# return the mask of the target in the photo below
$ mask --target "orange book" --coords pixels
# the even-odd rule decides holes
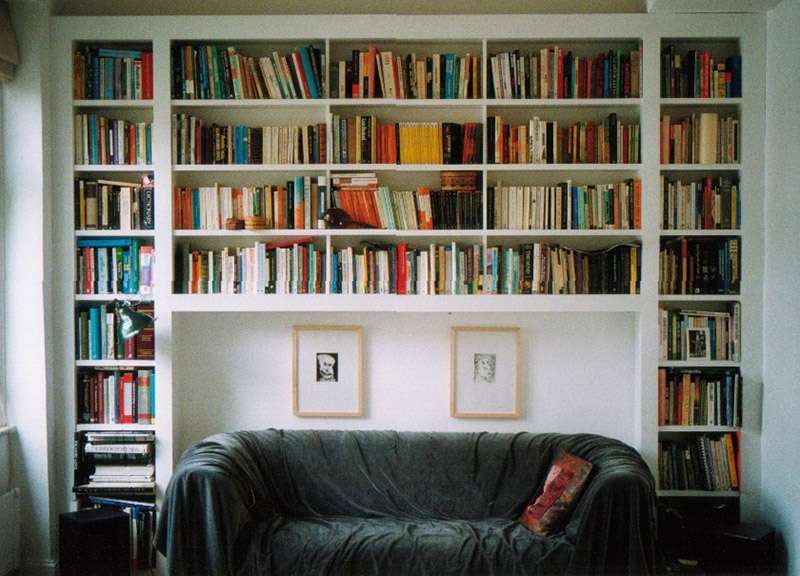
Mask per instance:
[[[726,434],[724,437],[724,442],[727,453],[728,466],[729,470],[730,483],[733,488],[738,489],[739,487],[739,468],[734,447],[733,438],[732,434]]]
[[[376,68],[377,48],[374,46],[369,46],[367,57],[368,59],[367,73],[368,77],[368,98],[375,98]]]
[[[641,229],[641,180],[637,178],[633,182],[633,225],[634,229]]]
[[[119,395],[118,402],[119,408],[120,424],[134,424],[134,414],[135,384],[132,372],[126,372],[120,375],[119,386]]]
[[[666,425],[666,368],[659,368],[658,393],[658,425],[661,426]]]

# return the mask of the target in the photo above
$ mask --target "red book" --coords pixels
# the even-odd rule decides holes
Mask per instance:
[[[658,395],[658,425],[661,426],[666,425],[666,414],[665,410],[666,396],[666,368],[659,368]]]
[[[136,392],[134,378],[131,372],[121,373],[119,384],[119,401],[118,401],[120,417],[120,424],[131,424],[135,423],[134,405]]]
[[[153,63],[152,59],[153,55],[152,52],[144,52],[142,55],[142,95],[143,99],[153,99],[153,82],[152,75],[153,71],[152,64]]]
[[[397,245],[396,263],[396,294],[401,295],[406,294],[407,271],[406,260],[407,243],[401,243]]]
[[[712,214],[713,198],[711,177],[707,177],[704,179],[703,198],[703,217],[702,228],[707,229],[711,229],[715,227],[712,220]]]
[[[300,81],[301,88],[303,93],[302,97],[306,99],[310,98],[310,92],[299,52],[294,51],[291,55],[293,65],[297,76]]]
[[[564,90],[563,61],[563,49],[558,47],[557,52],[557,78],[556,80],[557,98],[563,98],[564,94]]]
[[[392,66],[393,78],[395,89],[395,97],[399,99],[401,95],[400,82],[400,71],[398,65],[398,61],[399,57],[395,57],[392,61]]]
[[[368,64],[367,71],[368,79],[368,98],[375,98],[376,68],[377,48],[374,46],[370,46],[368,50]]]

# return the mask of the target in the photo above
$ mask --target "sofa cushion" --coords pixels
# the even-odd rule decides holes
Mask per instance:
[[[509,575],[543,573],[563,573],[568,563],[574,546],[565,538],[547,538],[534,534],[515,521],[506,519],[460,520],[412,520],[406,519],[335,517],[299,518],[277,515],[262,523],[251,541],[251,552],[247,561],[258,565],[242,566],[239,574],[311,575],[334,574],[412,574],[416,576],[478,575],[495,574]]]
[[[520,522],[535,533],[546,535],[559,529],[566,521],[572,507],[576,502],[583,490],[592,467],[592,463],[567,453],[562,453],[551,466],[546,479],[543,491],[532,503],[527,506],[520,517]]]

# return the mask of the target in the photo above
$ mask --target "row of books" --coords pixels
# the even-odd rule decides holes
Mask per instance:
[[[111,508],[121,510],[129,515],[130,521],[129,526],[131,571],[135,574],[137,570],[147,570],[154,569],[156,565],[155,550],[156,507],[154,503],[128,499],[97,496],[89,496],[89,503],[96,508]]]
[[[741,55],[736,55],[716,60],[709,49],[697,50],[689,50],[683,54],[677,51],[674,45],[669,45],[661,54],[661,96],[668,98],[712,98],[741,97]]]
[[[487,229],[546,230],[627,229],[641,229],[641,180],[637,178],[609,184],[577,185],[569,181],[553,185],[496,186],[487,188]]]
[[[75,195],[75,230],[154,230],[154,182],[148,178],[142,183],[98,179],[76,178],[74,187]]]
[[[707,164],[738,163],[740,159],[740,121],[734,116],[721,117],[717,112],[705,112],[674,120],[670,115],[662,115],[660,131],[660,156],[662,164]]]
[[[300,99],[322,98],[324,92],[324,73],[325,65],[323,51],[311,45],[301,46],[283,57],[276,51],[261,57],[245,56],[235,46],[200,45],[174,45],[171,52],[172,70],[172,98],[177,99]]]
[[[139,294],[145,296],[152,294],[155,251],[152,245],[145,244],[136,238],[83,238],[78,240],[76,252],[76,294]]]
[[[660,359],[665,361],[674,360],[708,360],[739,361],[741,357],[741,304],[737,302],[729,304],[728,310],[715,311],[659,309],[660,349]]]
[[[172,164],[306,164],[326,162],[326,124],[298,126],[272,126],[256,127],[209,124],[199,118],[186,114],[172,114]]]
[[[117,497],[135,495],[138,499],[155,495],[154,469],[155,457],[155,433],[151,431],[118,431],[76,431],[73,454],[74,462],[73,469],[74,473],[73,492],[79,495]],[[105,466],[132,467],[128,469],[107,470],[109,474],[102,474]],[[91,479],[96,472],[100,465],[100,479]],[[108,476],[117,476],[113,480]],[[145,466],[149,468],[139,468]]]
[[[79,373],[78,388],[78,408],[80,423],[91,424],[155,424],[155,373],[153,369],[122,369],[115,370],[83,370]]]
[[[482,125],[478,123],[426,122],[401,122],[390,124],[381,124],[375,115],[357,116],[348,118],[333,114],[332,118],[333,162],[345,164],[465,164],[480,163],[482,159]]]
[[[640,132],[638,123],[625,124],[617,118],[616,113],[612,113],[602,122],[579,122],[567,127],[559,126],[559,122],[534,117],[526,124],[515,125],[506,123],[502,116],[489,116],[487,120],[488,146],[488,164],[543,164],[566,163],[640,163]]]
[[[318,249],[308,238],[286,243],[271,243],[255,242],[252,247],[226,247],[221,250],[195,249],[187,245],[178,247],[176,251],[175,280],[175,292],[189,294],[319,294],[325,292],[325,251]]]
[[[151,136],[152,132],[150,122],[129,122],[125,120],[109,118],[94,113],[82,114],[75,114],[75,152],[74,156],[76,164],[109,164],[114,165],[137,164],[152,164]]]
[[[707,373],[696,371],[671,371],[664,368],[659,368],[659,398],[658,425],[701,426],[741,426],[741,377],[738,370],[727,370],[717,373]]]
[[[688,238],[662,239],[660,258],[659,290],[661,294],[738,294],[740,289],[740,238]]]
[[[391,190],[386,186],[379,186],[377,176],[373,173],[337,174],[332,177],[333,204],[347,213],[349,217],[361,226],[384,229],[414,230],[465,229],[480,229],[482,218],[482,192],[478,190],[432,190],[427,187],[419,187],[415,190]]]
[[[173,192],[173,225],[175,229],[214,230],[226,229],[226,224],[232,220],[243,222],[248,229],[324,229],[323,214],[330,205],[326,176],[311,176],[305,175],[287,180],[285,185],[243,186],[239,188],[216,185],[206,187],[174,187]]]
[[[583,252],[555,245],[535,243],[518,247],[488,248],[478,245],[462,247],[454,243],[415,248],[404,243],[388,246],[370,245],[359,248],[348,247],[335,251],[331,256],[331,276],[330,289],[332,293],[361,294],[527,294],[638,293],[640,272],[640,250],[638,246],[621,245],[597,252]]]
[[[659,440],[659,469],[660,489],[669,490],[691,490],[722,491],[739,490],[739,464],[737,460],[738,442],[730,432],[716,437],[701,435],[684,440]]]
[[[121,334],[122,326],[116,305],[112,303],[107,304],[103,303],[94,306],[82,307],[76,310],[76,359],[81,360],[122,359],[154,359],[154,340],[152,324],[132,338],[124,339]],[[153,303],[140,303],[132,308],[138,311],[153,316]]]
[[[107,100],[153,99],[153,53],[149,51],[86,46],[73,52],[73,98],[78,99]]]
[[[738,189],[738,182],[727,177],[714,177],[708,176],[699,181],[691,181],[687,182],[662,175],[660,183],[662,214],[661,228],[665,230],[688,229],[692,230],[737,229],[741,228],[741,199]]]
[[[365,50],[353,50],[351,59],[332,62],[330,73],[331,98],[455,99],[480,98],[481,90],[481,59],[479,55],[468,53],[462,56],[452,53],[436,54],[418,59],[415,53],[403,55],[395,54],[391,51],[380,51],[376,46],[370,46]]]
[[[618,48],[597,54],[594,58],[575,55],[569,50],[565,51],[562,47],[554,46],[531,51],[527,54],[519,50],[500,53],[489,57],[489,98],[540,98],[544,99],[565,98],[635,98],[640,96],[641,51],[636,49],[624,51]]]

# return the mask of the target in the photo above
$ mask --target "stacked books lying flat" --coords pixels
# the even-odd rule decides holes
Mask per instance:
[[[151,369],[112,369],[82,370],[79,375],[78,392],[80,423],[93,424],[155,424],[155,372]]]
[[[152,569],[156,567],[155,549],[154,544],[156,521],[156,507],[154,503],[126,499],[92,496],[88,500],[96,509],[101,507],[118,509],[127,513],[130,518],[129,531],[131,546],[131,572],[136,574],[136,570],[145,569]]]
[[[255,242],[252,247],[227,247],[220,250],[198,249],[187,246],[178,246],[176,251],[175,274],[175,292],[187,294],[319,294],[325,292],[325,252],[314,245],[311,238],[303,238],[291,242],[271,243]]]
[[[299,126],[273,126],[255,127],[209,124],[197,117],[185,114],[172,114],[172,164],[309,164],[326,162],[326,124]]]
[[[75,436],[73,492],[86,495],[155,495],[154,473],[155,451],[155,433],[151,431],[90,431],[88,432],[77,432]]]
[[[682,54],[676,50],[675,45],[669,45],[661,54],[661,96],[668,98],[710,98],[741,97],[741,55],[736,55],[721,59],[715,59],[709,49],[699,50],[689,50]]]
[[[124,339],[121,332],[122,326],[116,306],[112,304],[100,304],[95,306],[83,307],[76,310],[76,358],[80,360],[125,359],[154,359],[154,352],[153,325],[149,325],[133,338]],[[142,303],[131,307],[135,310],[153,317],[153,303]]]
[[[482,191],[473,188],[433,190],[422,185],[415,190],[391,190],[386,186],[379,186],[377,176],[373,173],[353,174],[336,174],[332,176],[333,205],[345,211],[352,220],[367,227],[385,229],[414,230],[451,229],[480,229],[482,218]]]
[[[320,49],[313,46],[302,46],[282,57],[277,51],[260,57],[242,55],[235,46],[195,45],[172,46],[171,56],[172,66],[172,99],[300,99],[321,98],[324,94],[324,55]]]
[[[153,52],[133,49],[97,48],[87,46],[73,53],[73,98],[79,99],[123,100],[132,99],[153,99]]]
[[[741,198],[738,188],[738,183],[726,177],[713,178],[709,176],[700,181],[683,182],[679,179],[674,180],[662,175],[661,180],[662,230],[689,229],[697,230],[726,229],[739,229],[741,225]]]
[[[144,244],[137,238],[82,238],[77,241],[76,258],[76,294],[139,294],[145,296],[152,295],[155,251],[153,246]]]
[[[740,238],[675,238],[662,241],[660,256],[659,293],[664,294],[674,294],[678,295],[695,294],[723,295],[739,293],[740,279]]]
[[[547,164],[570,163],[640,163],[640,132],[638,123],[623,124],[614,112],[603,121],[580,122],[564,128],[557,121],[532,118],[527,124],[513,125],[506,123],[501,116],[489,116],[487,122],[488,144],[488,162],[492,164]]]
[[[595,58],[575,56],[570,50],[555,46],[532,50],[527,53],[521,50],[500,53],[489,57],[489,98],[540,98],[544,99],[565,98],[623,98],[640,96],[641,50],[630,50],[623,52],[620,48],[597,54]]]
[[[702,435],[686,440],[663,440],[659,442],[659,469],[660,489],[669,490],[688,490],[727,491],[739,489],[739,463],[737,455],[738,437],[735,439],[733,434],[728,433],[715,437]]]
[[[154,182],[149,178],[143,183],[75,178],[75,230],[154,230]]]
[[[741,426],[741,377],[738,370],[728,370],[716,373],[693,371],[675,371],[659,368],[659,403],[658,422],[659,426],[673,425],[686,426]]]
[[[739,361],[741,352],[741,304],[737,302],[730,304],[728,311],[671,310],[659,309],[660,345],[660,360],[722,360]]]
[[[485,247],[481,245],[459,246],[454,243],[415,248],[404,243],[389,246],[371,245],[358,248],[348,247],[337,250],[331,255],[330,293],[357,294],[580,294],[589,293],[638,294],[640,273],[640,247],[633,245],[621,245],[597,252],[583,252],[555,245],[535,243],[513,248]]]
[[[451,53],[439,54],[417,58],[416,54],[397,55],[390,51],[379,51],[377,47],[371,45],[366,51],[353,50],[351,59],[331,63],[331,98],[372,98],[431,99],[480,98],[481,74],[481,59],[479,55],[468,53],[462,56]]]
[[[674,120],[670,115],[662,115],[660,133],[660,156],[662,164],[711,164],[738,163],[740,159],[740,121],[734,116],[722,117],[716,112],[705,112]]]
[[[175,229],[214,230],[224,230],[229,220],[240,221],[246,229],[324,229],[323,215],[329,204],[326,176],[296,176],[282,185],[265,184],[238,188],[216,184],[208,187],[175,187],[173,191],[173,225]]]
[[[482,158],[482,125],[478,123],[428,122],[404,122],[380,124],[376,115],[357,116],[348,118],[334,114],[332,118],[333,162],[343,164],[466,164],[480,163]]]
[[[500,184],[487,188],[487,229],[538,230],[641,229],[641,179],[629,179],[618,183],[578,185],[568,181],[553,185],[504,186]]]
[[[150,122],[131,122],[121,119],[108,118],[94,113],[75,115],[74,146],[75,153],[74,160],[76,164],[120,165],[152,164],[151,138],[152,131]]]

